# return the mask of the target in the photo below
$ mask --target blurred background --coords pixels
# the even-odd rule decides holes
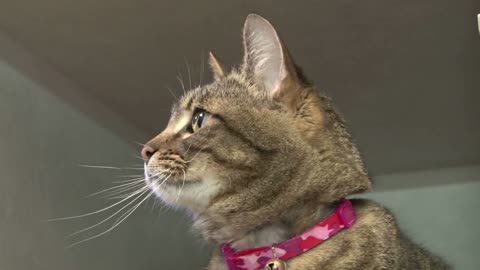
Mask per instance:
[[[186,88],[210,81],[210,75],[205,63],[208,51],[212,50],[229,65],[239,65],[242,55],[241,28],[246,15],[253,11],[269,19],[276,27],[297,62],[318,88],[331,97],[350,125],[376,185],[376,192],[364,196],[380,201],[396,213],[401,227],[417,242],[449,260],[458,269],[479,269],[480,175],[480,38],[476,21],[480,8],[479,0],[361,1],[344,0],[332,1],[245,1],[47,0],[40,1],[0,0],[0,270],[47,269],[51,270],[104,269],[202,269],[208,261],[210,248],[190,231],[190,221],[179,211],[168,210],[149,201],[122,224],[106,235],[70,248],[66,246],[107,230],[113,222],[107,222],[83,234],[68,238],[69,234],[95,224],[115,212],[110,210],[76,220],[44,222],[48,219],[82,214],[103,208],[114,202],[87,195],[115,185],[111,181],[121,181],[141,174],[140,145],[164,129],[174,97],[182,94],[181,80]],[[115,167],[108,169],[82,167],[81,164]]]

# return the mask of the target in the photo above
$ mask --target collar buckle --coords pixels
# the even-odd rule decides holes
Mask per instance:
[[[356,214],[354,209],[350,201],[348,200],[344,200],[335,210],[341,222],[345,228],[350,228],[355,223],[356,219]]]

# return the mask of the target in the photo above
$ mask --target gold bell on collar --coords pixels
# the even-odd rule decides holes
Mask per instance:
[[[277,259],[274,258],[274,259],[269,260],[266,264],[264,269],[267,270],[286,270],[287,268],[287,266],[285,262],[281,260]]]

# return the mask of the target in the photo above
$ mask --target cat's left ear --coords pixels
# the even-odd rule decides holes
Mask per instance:
[[[224,65],[213,53],[214,52],[209,52],[209,59],[208,61],[209,65],[214,77],[216,80],[226,76],[227,71]]]
[[[256,14],[248,15],[244,25],[243,36],[245,54],[243,67],[249,75],[253,76],[255,81],[263,84],[265,88],[274,99],[294,98],[293,97],[302,84],[296,71],[296,67],[287,50],[273,26],[264,18]]]

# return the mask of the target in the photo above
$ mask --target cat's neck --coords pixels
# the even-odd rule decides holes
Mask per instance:
[[[320,206],[309,208],[304,206],[302,207],[294,208],[287,211],[282,216],[282,220],[257,228],[249,232],[239,239],[232,242],[231,244],[234,249],[239,250],[271,245],[285,241],[305,231],[323,219],[333,211],[334,207],[326,206]]]
[[[231,243],[235,249],[241,249],[273,244],[284,241],[303,232],[317,223],[331,213],[338,202],[349,195],[367,189],[362,183],[369,183],[368,178],[363,171],[344,163],[327,164],[322,163],[324,152],[313,151],[309,146],[305,146],[305,151],[293,158],[276,173],[271,175],[267,178],[251,182],[248,186],[232,186],[230,192],[224,192],[215,197],[205,210],[195,215],[193,226],[202,236],[205,240],[216,244]],[[280,151],[275,157],[287,155]],[[334,155],[334,152],[326,151],[330,155]]]

